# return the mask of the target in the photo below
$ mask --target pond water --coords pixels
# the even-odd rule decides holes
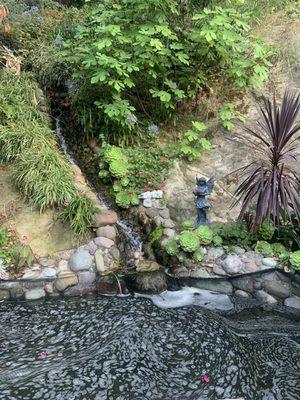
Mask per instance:
[[[242,397],[246,400],[300,400],[300,371],[299,320],[280,314],[243,312],[239,314],[222,315],[195,305],[175,308],[159,308],[148,298],[98,297],[93,298],[26,303],[0,303],[0,400],[36,400],[40,399],[71,400],[211,400]]]

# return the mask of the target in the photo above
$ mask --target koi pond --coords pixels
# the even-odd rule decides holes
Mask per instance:
[[[258,309],[220,313],[193,304],[174,308],[169,304],[165,307],[157,307],[150,298],[132,297],[123,298],[98,296],[89,298],[66,300],[53,300],[42,302],[0,303],[0,400],[47,400],[209,400],[242,398],[246,400],[300,400],[300,347],[299,318],[283,312],[265,311]]]

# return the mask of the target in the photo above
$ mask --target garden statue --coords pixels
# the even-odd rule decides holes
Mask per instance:
[[[213,176],[207,181],[204,177],[196,178],[196,184],[197,186],[193,193],[196,197],[195,203],[198,211],[198,213],[195,225],[198,227],[201,225],[209,225],[209,222],[207,218],[206,213],[207,211],[210,207],[209,203],[205,200],[205,197],[211,194],[212,191],[216,180],[215,176]]]

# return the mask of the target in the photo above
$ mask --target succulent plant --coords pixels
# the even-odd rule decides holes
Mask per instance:
[[[300,270],[300,250],[293,252],[290,254],[290,262],[292,266],[293,267],[298,270]]]
[[[177,255],[177,258],[180,263],[181,263],[185,262],[187,258],[186,254],[182,251],[183,252],[179,252]]]
[[[105,150],[104,154],[104,158],[107,163],[111,163],[111,162],[126,158],[123,153],[121,148],[119,147],[114,146],[110,146]]]
[[[167,254],[169,254],[171,256],[175,255],[178,251],[178,246],[177,242],[174,238],[170,238],[166,244],[165,247]]]
[[[182,231],[179,236],[179,243],[181,248],[186,252],[190,253],[196,251],[200,244],[200,241],[198,235],[190,231]]]
[[[257,241],[255,248],[255,251],[262,253],[264,256],[269,257],[273,256],[273,249],[271,244],[265,241]]]
[[[112,162],[111,162],[109,166],[109,169],[112,175],[117,178],[121,178],[125,176],[127,174],[128,170],[128,164],[126,163],[122,160],[117,160]]]
[[[223,240],[221,236],[217,235],[213,237],[213,241],[214,245],[218,247],[222,245],[223,244]]]
[[[207,226],[200,226],[196,231],[196,233],[200,241],[200,244],[207,245],[211,243],[213,239],[213,231]]]
[[[272,246],[273,251],[276,257],[278,257],[280,259],[287,259],[289,255],[289,251],[285,248],[285,246],[280,243],[273,243]]]
[[[273,223],[265,219],[259,228],[258,233],[259,237],[265,240],[271,240],[274,235],[275,231],[275,227]]]
[[[201,250],[196,250],[193,256],[193,260],[196,262],[201,262],[203,260],[204,256],[204,255]]]
[[[181,223],[181,227],[185,230],[193,230],[195,228],[195,224],[194,221],[190,220],[186,220]]]

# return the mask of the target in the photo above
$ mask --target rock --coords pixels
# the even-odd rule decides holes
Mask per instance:
[[[260,253],[253,251],[248,251],[242,255],[241,256],[241,260],[244,261],[244,260],[247,261],[247,260],[254,261],[259,264],[260,264],[263,257]]]
[[[253,286],[254,282],[253,278],[248,276],[249,277],[243,277],[235,279],[232,280],[232,283],[235,288],[245,291],[249,292],[253,292]]]
[[[84,250],[82,251],[78,251],[74,253],[71,257],[69,261],[69,266],[71,270],[76,272],[84,270],[89,270],[92,266],[93,262],[93,258],[89,253],[88,251]]]
[[[224,269],[226,273],[231,274],[231,275],[241,273],[241,272],[243,265],[243,264],[239,257],[235,254],[228,254],[225,259],[221,261],[220,266]]]
[[[123,280],[119,279],[117,280],[115,276],[109,275],[107,276],[101,276],[98,281],[96,286],[99,293],[105,295],[127,294],[129,293],[127,288]]]
[[[103,212],[95,215],[95,217],[94,226],[98,228],[101,227],[103,227],[109,225],[114,225],[117,221],[118,218],[116,212],[115,212],[112,210],[103,210]]]
[[[177,236],[176,235],[176,234],[175,230],[169,228],[165,228],[163,231],[164,236],[167,236],[168,238],[173,237]]]
[[[200,278],[198,279],[205,278],[211,278],[212,275],[204,268],[198,268],[196,269],[191,271],[190,276],[192,278]]]
[[[26,272],[25,273],[20,279],[29,280],[35,280],[40,279],[41,275],[41,272],[38,270],[34,271],[30,270]]]
[[[187,268],[186,267],[182,265],[178,265],[178,266],[172,268],[171,272],[173,276],[174,276],[178,278],[183,277],[187,277],[189,276],[189,272]]]
[[[256,280],[253,284],[253,288],[256,290],[258,290],[262,289],[262,285],[261,281]]]
[[[260,270],[260,267],[253,261],[246,262],[245,260],[242,270],[243,273],[252,273],[256,272]]]
[[[103,248],[107,248],[107,249],[111,248],[115,244],[113,240],[103,237],[98,237],[94,239],[95,244],[99,247]]]
[[[225,279],[198,279],[200,280],[195,279],[189,280],[191,279],[183,279],[183,281],[187,281],[188,285],[191,286],[201,289],[217,292],[228,294],[230,294],[233,292],[233,288],[231,282]]]
[[[152,206],[152,202],[151,198],[145,198],[143,201],[143,206],[146,208],[151,208]]]
[[[234,253],[237,253],[235,254],[240,255],[245,254],[245,249],[244,249],[239,246],[234,246]]]
[[[61,260],[58,264],[57,272],[60,273],[60,272],[69,270],[68,265],[68,261],[64,260]]]
[[[53,268],[57,265],[56,264],[55,260],[54,260],[50,258],[42,257],[40,257],[39,260],[39,264],[43,267],[49,267]]]
[[[139,272],[150,272],[157,271],[160,269],[160,265],[154,261],[148,260],[138,260],[136,264],[136,270]]]
[[[97,246],[94,242],[95,241],[92,241],[90,242],[86,245],[84,246],[84,250],[86,250],[92,255],[94,255],[98,247]]]
[[[64,296],[69,297],[83,296],[84,295],[95,292],[97,286],[88,284],[88,285],[83,284],[79,284],[68,288],[64,291]]]
[[[120,258],[120,252],[116,246],[112,246],[109,250],[109,254],[111,255],[114,260],[119,260]]]
[[[59,291],[63,291],[67,288],[71,286],[75,285],[78,283],[78,279],[76,275],[73,272],[69,271],[64,271],[60,272],[54,284],[55,288]]]
[[[97,229],[96,233],[97,237],[104,237],[113,240],[116,238],[116,231],[115,227],[108,225],[107,226],[103,226]]]
[[[164,272],[160,270],[156,270],[158,271],[148,272],[142,272],[138,273],[136,277],[135,284],[136,291],[141,292],[156,293],[160,293],[166,290],[167,288],[167,281],[166,276]]]
[[[45,292],[49,295],[53,294],[54,290],[53,284],[51,283],[47,283],[49,284],[46,284],[44,288]]]
[[[277,304],[277,300],[274,297],[267,293],[263,290],[259,290],[254,293],[254,294],[257,299],[263,301],[263,302],[271,305],[273,304]]]
[[[0,290],[0,301],[7,300],[10,298],[10,294],[9,290],[1,289]]]
[[[223,268],[222,269],[219,265],[215,264],[213,267],[213,272],[218,275],[225,276],[227,275]]]
[[[21,286],[17,285],[13,287],[10,290],[10,294],[13,299],[21,299],[24,295],[25,291],[24,290]]]
[[[152,219],[155,217],[157,217],[159,214],[159,210],[155,208],[150,208],[146,210],[145,209],[145,213],[147,216],[148,217]]]
[[[87,285],[91,285],[96,279],[96,273],[92,271],[83,271],[78,273],[78,278],[79,284]]]
[[[221,247],[212,247],[208,249],[207,254],[205,257],[204,261],[210,261],[218,258],[224,255],[224,249]]]
[[[57,275],[57,271],[55,269],[51,268],[48,268],[44,269],[41,273],[41,278],[49,279],[50,278],[55,278]]]
[[[273,268],[277,266],[278,262],[278,261],[273,258],[263,258],[262,260],[262,264],[268,267]]]
[[[165,219],[170,219],[170,213],[168,208],[165,208],[161,210],[160,209],[159,214],[160,216]]]
[[[270,294],[274,296],[279,298],[284,299],[289,297],[291,293],[290,287],[287,283],[275,281],[265,281],[263,285],[264,290]]]
[[[284,301],[284,305],[288,307],[299,309],[300,309],[300,298],[295,296],[291,296],[293,297],[286,298]]]
[[[104,261],[102,250],[98,249],[95,254],[95,258],[96,266],[97,271],[101,273],[105,273],[107,271],[107,267],[105,266]]]
[[[45,295],[45,290],[42,288],[36,288],[34,289],[26,290],[25,293],[25,299],[28,300],[38,300],[44,298],[46,294]]]
[[[251,297],[250,294],[242,290],[239,289],[237,290],[233,293],[237,296],[241,298],[249,298]]]
[[[175,227],[175,223],[170,219],[167,219],[162,221],[162,226],[165,228],[173,228]]]
[[[58,253],[58,257],[63,260],[69,260],[71,256],[75,253],[75,249],[68,249],[70,250],[66,250]]]

